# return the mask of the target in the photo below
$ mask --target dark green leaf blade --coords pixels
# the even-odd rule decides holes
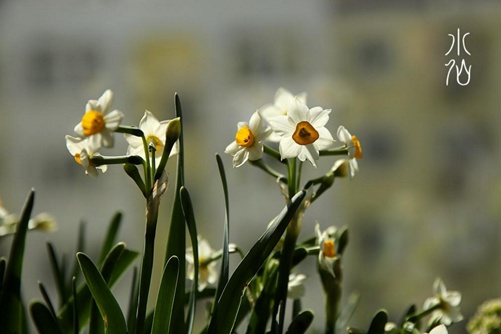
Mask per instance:
[[[5,271],[4,281],[0,295],[0,328],[7,333],[27,333],[27,324],[25,311],[21,296],[21,282],[23,261],[28,225],[34,204],[34,190],[32,190],[27,198],[21,214],[20,220],[17,226],[17,230],[14,236],[12,243],[9,257]]]
[[[163,273],[154,314],[151,334],[163,334],[176,333],[171,331],[170,330],[170,324],[172,315],[173,303],[178,282],[179,266],[179,261],[177,257],[173,256],[168,260]]]
[[[106,333],[115,334],[122,334],[127,333],[127,328],[124,316],[119,305],[98,269],[89,257],[83,253],[78,253],[77,258],[88,286],[96,302],[107,329]]]
[[[62,334],[58,324],[52,315],[51,311],[42,302],[38,301],[33,301],[30,306],[30,310],[31,316],[35,325],[39,334]]]
[[[386,324],[388,320],[388,316],[386,311],[385,310],[381,310],[376,313],[376,314],[373,319],[369,328],[367,334],[383,334],[385,333],[384,329]]]
[[[122,213],[117,211],[113,217],[108,227],[102,247],[98,262],[101,265],[106,256],[110,251],[115,243],[118,232],[121,224],[122,218]]]
[[[271,225],[259,239],[240,263],[229,280],[214,310],[207,332],[209,334],[227,334],[231,333],[234,323],[245,288],[248,283],[257,272],[265,260],[273,250],[305,196],[305,192],[302,191],[295,195]]]
[[[311,324],[313,320],[314,316],[313,312],[309,310],[305,310],[297,315],[293,320],[289,326],[286,332],[288,334],[304,334]]]

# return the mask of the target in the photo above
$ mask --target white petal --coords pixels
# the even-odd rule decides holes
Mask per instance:
[[[139,128],[142,130],[146,137],[153,135],[156,135],[156,131],[157,131],[160,124],[158,120],[150,111],[146,110],[139,124]]]
[[[329,119],[329,115],[331,111],[330,109],[324,110],[319,107],[315,107],[310,110],[310,120],[309,120],[311,125],[316,128],[325,126],[327,123]]]
[[[294,101],[295,97],[287,90],[283,88],[279,88],[275,94],[275,98],[274,102],[276,106],[280,109],[280,113],[283,114],[284,112],[288,112],[288,110],[291,105]]]
[[[337,132],[337,136],[340,141],[346,144],[350,141],[351,141],[351,134],[343,127],[345,126],[339,126]]]
[[[448,334],[448,332],[446,326],[442,324],[442,325],[437,326],[432,329],[429,334]]]
[[[251,161],[253,161],[261,159],[263,154],[263,145],[260,143],[255,143],[252,147],[248,148],[247,149],[247,150],[249,154],[248,159]]]
[[[109,110],[113,101],[113,93],[112,91],[108,89],[103,94],[98,100],[96,105],[99,109],[96,110],[103,112],[101,113],[106,114]]]
[[[308,114],[309,110],[307,106],[298,99],[295,99],[293,103],[292,103],[287,115],[289,118],[293,120],[294,124],[296,124],[302,121],[307,121],[308,119]]]
[[[238,167],[242,166],[248,159],[249,155],[248,151],[243,148],[242,148],[234,155],[233,162],[233,167],[237,168]]]
[[[298,157],[301,151],[301,146],[296,143],[292,138],[293,137],[284,137],[280,142],[279,146],[280,156],[281,154],[281,159]]]
[[[273,131],[279,135],[283,136],[286,135],[291,135],[293,134],[295,130],[295,126],[291,126],[291,124],[287,116],[280,116],[270,120],[269,122],[271,126]]]
[[[115,110],[107,114],[103,117],[105,122],[105,125],[108,130],[113,131],[117,129],[120,124],[122,119],[123,119],[124,115],[123,113],[117,110]]]
[[[114,140],[113,133],[112,133],[108,131],[102,131],[101,134],[102,145],[105,147],[113,147]]]
[[[249,124],[249,128],[252,132],[255,135],[260,132],[261,128],[262,121],[261,114],[260,116],[259,112],[254,112],[250,119]]]
[[[85,111],[87,112],[91,110],[98,111],[100,111],[100,108],[98,106],[98,101],[96,100],[89,100],[86,105]]]
[[[329,148],[333,145],[335,141],[327,128],[323,127],[319,128],[316,128],[317,132],[319,133],[319,137],[313,144],[317,150],[324,150]]]
[[[275,117],[283,115],[281,109],[276,106],[271,104],[267,104],[259,109],[259,113],[261,114],[263,118],[269,121],[271,119]]]
[[[74,156],[76,155],[74,154],[80,154],[80,153],[85,146],[82,139],[80,138],[76,138],[68,135],[65,137],[66,141],[66,145],[69,152]]]
[[[233,156],[241,149],[239,145],[235,142],[237,141],[234,141],[228,145],[225,150],[225,153],[229,154]]]
[[[81,122],[75,126],[74,131],[76,133],[81,136],[84,136],[82,124]]]

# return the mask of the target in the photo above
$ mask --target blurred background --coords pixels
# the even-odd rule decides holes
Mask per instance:
[[[7,211],[18,212],[31,188],[36,188],[35,214],[46,210],[57,218],[59,229],[54,234],[32,233],[28,236],[23,286],[26,301],[41,297],[36,284],[40,280],[53,289],[45,243],[52,240],[59,252],[73,257],[80,222],[86,222],[87,252],[96,256],[109,220],[118,209],[125,215],[120,237],[131,249],[143,249],[144,198],[119,166],[113,166],[96,180],[86,176],[67,151],[64,138],[81,119],[88,99],[97,99],[108,87],[116,93],[113,107],[125,113],[124,125],[137,125],[146,108],[162,120],[174,117],[174,92],[179,93],[185,114],[186,184],[194,203],[200,233],[217,249],[221,243],[224,217],[222,192],[214,154],[223,154],[229,185],[231,212],[231,241],[248,250],[285,203],[273,179],[249,165],[234,170],[224,149],[234,138],[237,121],[247,121],[256,109],[272,101],[276,90],[282,86],[296,94],[308,92],[308,105],[334,109],[328,126],[333,134],[341,123],[360,139],[365,157],[359,161],[360,171],[353,180],[341,179],[306,212],[301,239],[312,235],[316,220],[323,230],[331,225],[350,227],[350,243],[344,259],[345,297],[356,291],[362,296],[351,325],[366,329],[373,314],[384,306],[395,322],[412,302],[420,306],[431,295],[434,278],[441,277],[449,289],[462,291],[462,312],[467,319],[483,300],[500,296],[501,216],[500,133],[501,51],[501,4],[497,1],[439,1],[349,0],[246,2],[222,1],[187,3],[168,1],[25,1],[2,0],[0,4],[0,196]],[[297,269],[309,276],[303,307],[313,309],[318,317],[313,333],[323,327],[322,292],[313,257]],[[172,188],[164,201],[158,240],[161,250],[166,237]],[[326,157],[316,169],[305,163],[304,174],[313,177],[325,173],[334,161]],[[101,152],[106,155],[124,155],[127,143],[117,134],[115,148]],[[471,67],[470,78],[445,65],[452,59]],[[454,49],[446,56],[459,29],[468,53]],[[116,290],[125,304],[131,275],[126,276]],[[0,256],[8,255],[9,238],[0,239]],[[465,321],[450,328],[453,333],[464,333]]]

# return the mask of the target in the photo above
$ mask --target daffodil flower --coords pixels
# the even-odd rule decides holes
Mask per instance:
[[[445,325],[443,324],[440,325],[435,327],[428,333],[431,334],[448,334],[448,331]]]
[[[269,121],[272,128],[281,138],[279,145],[280,154],[282,159],[297,157],[301,162],[307,159],[316,167],[316,161],[319,157],[319,150],[327,149],[335,142],[329,131],[325,126],[329,119],[329,114],[331,110],[325,110],[320,107],[315,107],[310,109],[302,102],[298,99],[295,99],[286,115],[275,117]]]
[[[460,322],[463,318],[463,317],[459,310],[459,306],[461,299],[461,294],[457,291],[447,291],[446,287],[441,279],[437,278],[433,285],[435,296],[427,299],[424,304],[424,310],[436,308],[432,314],[432,319],[437,319],[444,325],[448,326],[452,323]]]
[[[284,88],[280,88],[276,91],[273,104],[267,104],[260,108],[259,111],[263,118],[268,121],[274,117],[287,115],[290,108],[294,103],[296,98],[300,100],[302,103],[306,104],[307,94],[304,92],[300,94],[295,96],[290,92]],[[272,133],[268,136],[267,140],[274,142],[278,142],[280,140],[280,136],[276,133]]]
[[[107,166],[103,165],[97,166],[91,162],[91,158],[96,157],[101,155],[97,151],[99,147],[97,142],[93,140],[77,138],[66,135],[66,145],[69,152],[73,155],[76,162],[83,166],[86,174],[96,178],[98,175],[97,169],[100,169],[103,173],[107,171]]]
[[[0,201],[0,237],[16,233],[18,222],[19,224],[19,219],[18,215],[13,213],[9,213],[6,208],[3,207],[1,200]],[[47,213],[40,213],[29,220],[28,225],[28,230],[39,230],[45,232],[50,232],[55,230],[57,226],[56,222],[53,216]]]
[[[199,237],[198,240],[199,269],[199,273],[198,290],[201,291],[205,289],[208,284],[216,284],[218,276],[216,269],[216,265],[215,261],[210,261],[212,256],[215,251],[211,247],[207,240]],[[195,279],[194,278],[195,268],[193,249],[192,247],[188,248],[186,253],[187,271],[187,278],[191,280]]]
[[[300,298],[304,296],[305,292],[304,282],[307,278],[308,277],[303,274],[297,274],[293,273],[289,275],[289,279],[287,296],[292,299],[296,299]]]
[[[88,137],[94,147],[98,148],[102,146],[107,147],[113,147],[113,133],[119,126],[121,121],[124,116],[120,111],[116,110],[109,112],[113,99],[113,94],[111,90],[106,90],[98,100],[89,100],[86,105],[86,110],[81,122],[73,129],[77,134],[83,137]]]
[[[345,144],[348,151],[349,160],[350,172],[352,178],[358,170],[358,166],[357,159],[362,159],[362,150],[361,145],[359,141],[356,136],[350,134],[350,132],[343,126],[339,126],[337,133],[338,139]]]
[[[235,141],[234,141],[226,147],[224,152],[233,156],[233,167],[240,167],[248,160],[253,161],[261,159],[263,152],[263,140],[272,132],[266,125],[263,119],[257,110],[251,117],[249,122],[238,122],[238,129],[235,136]]]
[[[333,236],[336,232],[336,228],[332,226],[324,231],[320,231],[319,224],[315,224],[315,231],[317,239],[317,243],[319,246],[318,263],[320,267],[324,270],[328,272],[334,277],[336,277],[334,270],[334,262],[340,258],[337,255],[335,241]]]
[[[143,131],[146,142],[154,148],[154,153],[156,166],[159,165],[164,150],[166,137],[167,128],[170,121],[171,120],[159,121],[150,111],[146,110],[139,124],[139,128]],[[124,134],[125,138],[129,144],[127,152],[128,155],[134,155],[141,156],[144,160],[148,159],[145,154],[142,138],[128,134]],[[178,146],[176,143],[170,153],[170,156],[178,153]]]

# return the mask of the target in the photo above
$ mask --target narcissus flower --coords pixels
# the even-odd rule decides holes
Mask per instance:
[[[160,162],[164,149],[165,145],[167,128],[170,121],[171,120],[159,121],[150,111],[146,110],[139,124],[139,128],[143,131],[147,143],[155,148],[155,161],[157,167]],[[142,138],[128,134],[124,134],[125,138],[129,144],[127,152],[128,155],[136,155],[140,156],[144,159],[146,159]],[[170,153],[170,156],[178,153],[178,146],[176,143]]]
[[[289,275],[289,279],[287,296],[292,299],[297,299],[303,297],[305,293],[305,289],[304,282],[307,278],[308,277],[303,274],[297,274],[293,273]]]
[[[249,123],[245,122],[238,122],[238,129],[235,136],[235,141],[234,141],[226,147],[224,152],[233,156],[233,167],[239,167],[244,164],[247,160],[254,161],[262,158],[263,150],[263,140],[271,133],[271,129],[267,127],[259,112],[257,110],[251,117]]]
[[[90,161],[91,158],[96,157],[101,155],[97,151],[99,147],[97,142],[93,140],[77,138],[66,135],[66,145],[68,150],[74,157],[75,161],[84,167],[86,174],[96,178],[98,175],[97,169],[100,169],[103,173],[107,171],[107,166],[103,165],[97,166]]]
[[[98,100],[89,100],[86,106],[86,110],[81,122],[73,130],[82,137],[88,137],[94,147],[98,148],[102,146],[107,147],[113,146],[113,133],[118,127],[124,115],[120,111],[116,110],[109,112],[113,99],[113,94],[111,90],[106,90]]]
[[[330,110],[325,110],[320,107],[315,107],[310,109],[302,102],[296,98],[288,111],[287,115],[275,117],[269,121],[272,128],[281,138],[279,145],[280,154],[282,159],[289,158],[297,158],[302,161],[308,160],[316,167],[316,161],[319,157],[319,150],[327,149],[335,142],[329,131],[325,126],[329,119]]]
[[[211,257],[215,251],[211,247],[207,240],[199,237],[198,240],[199,273],[198,290],[202,292],[208,284],[216,284],[218,276],[215,261],[211,261]],[[194,279],[195,265],[194,260],[193,247],[188,248],[186,253],[187,271],[187,277],[192,280]]]
[[[18,214],[10,213],[3,207],[1,199],[0,201],[0,237],[3,236],[16,233],[17,227],[19,223],[19,219]],[[28,230],[39,230],[45,232],[49,232],[54,231],[57,227],[57,225],[54,217],[47,213],[40,213],[29,220],[28,225]]]
[[[352,178],[358,170],[358,166],[357,159],[362,159],[362,150],[361,145],[359,141],[356,136],[350,134],[350,132],[343,126],[339,126],[337,134],[339,140],[344,143],[348,151],[349,158],[350,174]]]
[[[459,306],[461,299],[461,294],[457,291],[447,291],[446,287],[441,279],[437,278],[433,285],[435,296],[427,299],[424,304],[424,309],[429,309],[433,307],[438,307],[432,314],[432,318],[439,320],[443,324],[447,326],[451,325],[451,323],[455,323],[461,321],[463,317],[459,310]]]
[[[334,262],[339,259],[337,255],[335,241],[333,236],[336,232],[336,228],[332,226],[324,231],[320,231],[320,227],[317,223],[315,226],[315,231],[319,248],[318,263],[321,269],[330,273],[333,277],[337,277],[334,271]]]

